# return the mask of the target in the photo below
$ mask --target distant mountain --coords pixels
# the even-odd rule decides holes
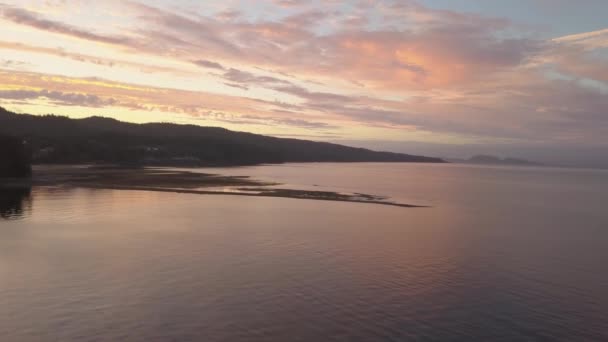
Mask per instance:
[[[135,124],[99,117],[76,119],[53,115],[39,116],[12,113],[0,107],[0,133],[23,137],[33,149],[33,163],[111,163],[145,165],[177,165],[200,166],[225,165],[249,165],[265,163],[302,162],[408,162],[441,163],[445,161],[436,158],[387,152],[379,152],[335,144],[295,139],[284,139],[242,132],[238,132],[216,127],[206,127],[165,123]]]
[[[467,159],[450,159],[450,161],[455,162],[462,163],[479,164],[502,165],[510,165],[533,166],[541,166],[542,164],[536,162],[530,161],[524,159],[508,158],[502,158],[490,155],[477,155]]]

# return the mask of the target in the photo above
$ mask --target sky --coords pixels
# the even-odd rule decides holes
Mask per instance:
[[[170,122],[214,126],[275,136],[327,141],[377,149],[446,157],[466,157],[481,153],[533,159],[543,162],[572,165],[608,166],[608,0],[239,0],[207,1],[181,0],[0,0],[0,106],[20,113],[65,115],[76,118],[98,115],[133,122]]]

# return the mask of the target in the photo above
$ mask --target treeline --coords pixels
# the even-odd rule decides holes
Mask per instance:
[[[443,162],[442,159],[386,152],[380,152],[328,143],[317,142],[295,139],[284,139],[228,130],[222,128],[162,123],[140,124],[125,123],[112,119],[96,117],[84,119],[71,119],[59,116],[37,116],[12,113],[0,108],[0,134],[8,133],[23,137],[28,141],[33,152],[33,163],[108,163],[150,165],[177,165],[200,166],[223,165],[248,165],[264,163],[308,162]]]
[[[31,175],[31,152],[28,145],[21,138],[0,135],[0,177],[9,177],[13,178],[18,177],[27,177]]]

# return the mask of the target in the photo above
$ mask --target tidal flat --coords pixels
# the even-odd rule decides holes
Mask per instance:
[[[415,205],[391,201],[389,197],[360,193],[345,193],[330,191],[317,191],[283,188],[275,188],[282,183],[256,180],[248,176],[229,176],[218,174],[187,171],[162,168],[118,167],[114,166],[46,166],[36,168],[31,179],[24,180],[10,179],[0,179],[0,188],[25,188],[35,186],[43,186],[146,191],[168,192],[207,195],[223,195],[269,197],[361,203],[411,208],[421,208],[426,206]]]

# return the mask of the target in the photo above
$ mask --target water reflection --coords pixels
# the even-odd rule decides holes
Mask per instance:
[[[431,201],[434,207],[418,210],[358,204],[285,199],[54,187],[34,187],[29,201],[27,192],[10,196],[0,189],[3,216],[18,211],[23,219],[12,225],[0,219],[0,341],[79,341],[86,335],[96,340],[160,341],[165,340],[250,341],[332,341],[487,340],[608,341],[608,274],[605,270],[608,218],[604,208],[608,198],[608,172],[480,168],[468,166],[321,164],[300,169],[296,166],[264,166],[254,172],[232,171],[272,180],[282,176],[285,183],[302,185],[331,184],[339,191],[386,194],[394,198],[419,198]]]
[[[31,211],[31,205],[32,201],[31,188],[0,188],[0,218],[8,220],[20,219],[27,215],[27,213]]]

